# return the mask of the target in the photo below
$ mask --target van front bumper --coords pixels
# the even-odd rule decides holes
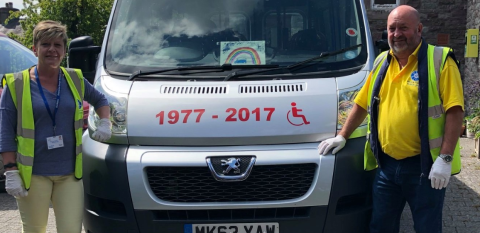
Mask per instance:
[[[317,149],[315,144],[291,145],[284,145],[264,151],[266,155],[252,147],[218,148],[177,148],[132,146],[100,143],[93,140],[85,133],[83,144],[83,161],[85,197],[85,206],[84,225],[86,232],[94,233],[105,232],[154,232],[185,233],[185,225],[194,224],[249,223],[278,223],[280,232],[285,233],[311,233],[315,232],[334,233],[368,232],[368,226],[371,210],[371,184],[375,172],[364,172],[363,167],[363,156],[364,138],[349,140],[346,147],[335,155],[319,156],[307,151]],[[258,162],[267,164],[277,162],[285,164],[294,163],[314,162],[318,164],[317,172],[314,183],[307,193],[301,197],[291,200],[245,203],[239,202],[219,203],[185,203],[162,201],[151,191],[145,171],[146,167],[165,165],[167,161],[155,158],[163,158],[162,153],[178,153],[188,157],[190,152],[196,150],[199,157],[204,153],[212,155],[247,152],[257,151]],[[171,166],[182,166],[174,156],[170,156]],[[274,157],[280,153],[267,154],[271,150],[291,155]],[[188,160],[191,166],[201,166],[197,162]]]

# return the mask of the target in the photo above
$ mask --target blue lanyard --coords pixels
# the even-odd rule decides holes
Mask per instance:
[[[48,101],[47,101],[42,88],[39,78],[37,67],[35,67],[35,76],[38,86],[39,90],[44,102],[46,108],[52,120],[53,125],[54,135],[56,135],[56,124],[55,117],[58,110],[59,103],[60,99],[61,81],[61,70],[59,70],[58,81],[57,95],[55,109],[53,115],[52,113],[49,106]]]

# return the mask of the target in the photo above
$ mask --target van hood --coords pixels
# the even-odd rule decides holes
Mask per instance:
[[[277,81],[233,82],[205,82],[187,83],[156,81],[134,81],[129,95],[127,117],[127,133],[130,144],[143,145],[187,145],[192,146],[229,145],[276,144],[310,142],[317,142],[325,138],[335,136],[337,124],[337,87],[335,78]]]

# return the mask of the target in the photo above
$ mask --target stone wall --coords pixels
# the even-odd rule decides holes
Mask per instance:
[[[479,75],[480,71],[479,58],[465,58],[465,63],[464,74],[465,72],[464,85],[465,97],[468,108],[470,111],[473,107],[477,107],[480,99],[480,80]],[[480,0],[468,0],[466,3],[467,8],[466,19],[466,28],[471,29],[480,28]]]

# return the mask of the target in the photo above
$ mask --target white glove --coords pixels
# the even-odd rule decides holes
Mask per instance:
[[[444,188],[448,185],[451,174],[451,163],[449,163],[445,162],[442,158],[437,158],[432,166],[430,173],[428,178],[431,180],[431,184],[432,188],[436,189],[440,189]]]
[[[5,188],[8,194],[9,194],[17,198],[20,197],[24,197],[28,195],[28,191],[24,188],[22,178],[21,178],[18,170],[11,170],[5,172],[6,179],[5,184]]]
[[[330,138],[323,141],[319,144],[318,149],[319,154],[324,155],[331,149],[334,148],[332,152],[332,154],[335,154],[336,153],[344,147],[346,143],[346,139],[342,136],[340,135],[338,135],[334,138]]]
[[[99,120],[99,123],[96,130],[92,135],[92,138],[98,141],[103,142],[109,140],[111,136],[111,127],[112,125],[110,120],[111,119],[103,118]]]

